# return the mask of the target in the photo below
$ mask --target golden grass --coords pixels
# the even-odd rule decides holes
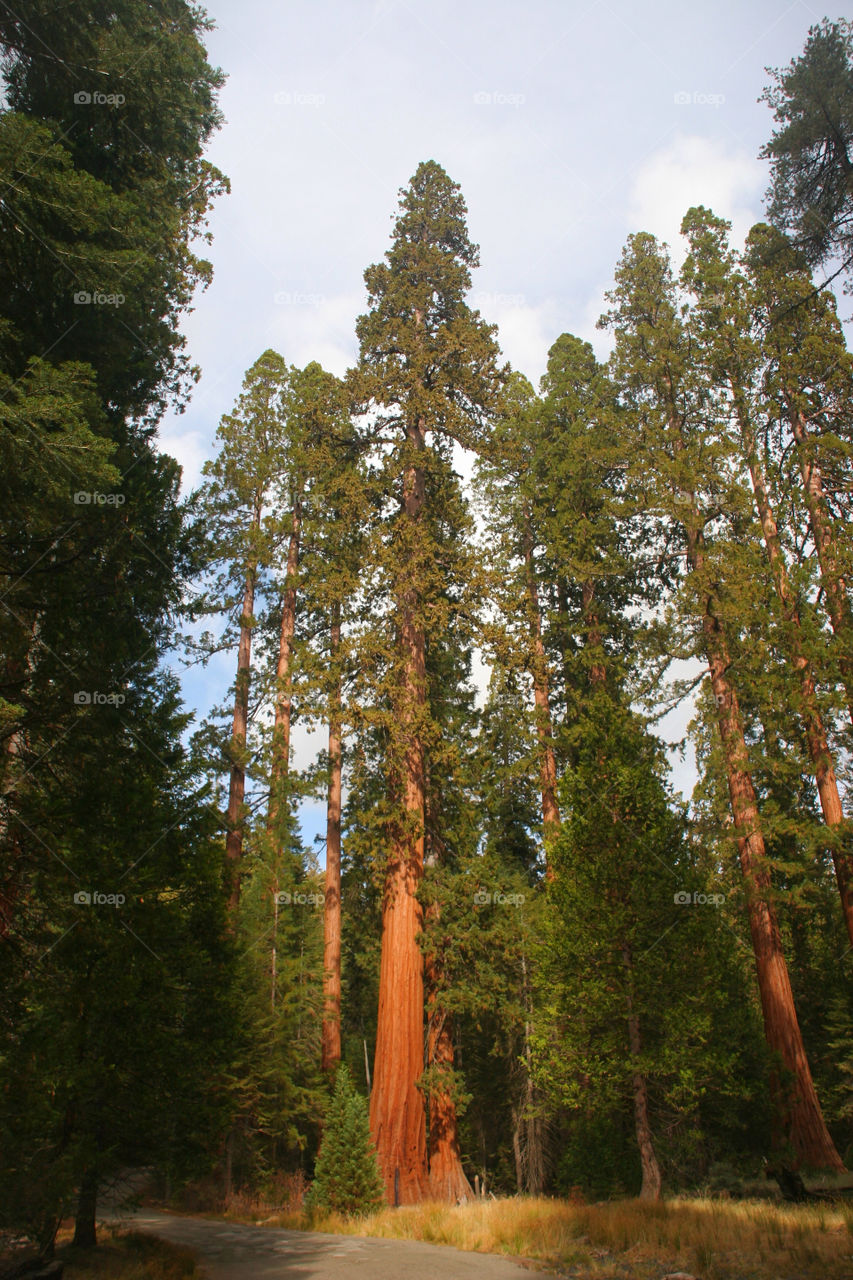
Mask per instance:
[[[310,1228],[321,1231],[425,1241],[471,1251],[492,1252],[539,1261],[575,1278],[625,1278],[627,1267],[633,1280],[656,1280],[667,1271],[684,1270],[705,1280],[847,1280],[853,1275],[853,1209],[831,1206],[784,1206],[765,1201],[730,1201],[715,1199],[675,1199],[651,1206],[632,1199],[589,1206],[547,1199],[515,1198],[452,1207],[434,1203],[381,1211],[366,1219],[346,1220],[334,1215],[312,1218]],[[290,1212],[265,1218],[266,1225],[294,1227],[310,1225]]]
[[[95,1249],[83,1251],[61,1243],[61,1235],[58,1241],[57,1256],[65,1262],[64,1280],[198,1280],[199,1276],[195,1255],[189,1249],[137,1232],[127,1232],[102,1239]]]

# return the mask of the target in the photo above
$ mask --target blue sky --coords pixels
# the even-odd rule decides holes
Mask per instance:
[[[757,100],[768,81],[765,66],[784,66],[802,50],[808,29],[826,13],[805,3],[653,0],[647,3],[480,0],[288,0],[215,0],[206,7],[217,27],[207,37],[210,59],[229,76],[220,100],[227,122],[209,147],[209,158],[231,178],[232,193],[218,203],[211,220],[214,281],[185,322],[191,356],[204,373],[187,412],[162,423],[161,446],[180,459],[191,486],[210,451],[218,419],[234,404],[245,370],[270,345],[298,366],[315,359],[340,375],[355,358],[354,320],[364,307],[363,270],[386,250],[398,193],[422,159],[435,158],[459,184],[468,204],[470,234],[482,249],[472,300],[497,325],[505,356],[537,383],[552,342],[565,330],[583,336],[604,357],[608,339],[594,328],[622,248],[631,231],[649,230],[677,246],[679,220],[690,205],[704,203],[731,220],[740,237],[761,217],[769,172],[757,154],[772,130],[771,111]],[[226,659],[185,677],[186,700],[203,710],[222,697],[233,675],[233,663]],[[687,712],[666,723],[668,737],[680,736]],[[677,785],[690,789],[690,763],[675,769]],[[306,836],[312,838],[319,811],[306,814]],[[850,6],[838,6],[825,16],[852,16]],[[296,751],[305,759],[311,745],[300,736]]]

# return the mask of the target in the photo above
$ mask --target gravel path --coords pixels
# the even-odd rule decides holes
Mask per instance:
[[[496,1255],[465,1252],[443,1246],[416,1242],[305,1232],[178,1216],[143,1210],[126,1220],[128,1225],[190,1248],[198,1254],[210,1280],[308,1280],[474,1280],[530,1280],[531,1271],[511,1260]]]

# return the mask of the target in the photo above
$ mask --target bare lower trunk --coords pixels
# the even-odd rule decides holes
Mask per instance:
[[[551,879],[553,874],[549,851],[560,828],[560,818],[557,797],[556,766],[553,739],[547,659],[542,638],[541,614],[533,561],[532,535],[528,519],[525,535],[525,568],[528,603],[528,622],[531,645],[531,670],[533,681],[536,727],[539,744],[540,778],[543,824],[543,840],[546,862],[546,878]]]
[[[808,427],[802,412],[792,406],[790,414],[792,429],[796,444],[806,503],[821,576],[825,602],[833,632],[839,647],[839,667],[844,685],[850,718],[853,723],[853,618],[847,593],[847,585],[838,561],[834,533],[824,491],[820,468],[811,455]]]
[[[810,663],[804,652],[799,609],[791,586],[766,483],[746,416],[741,413],[741,424],[747,449],[752,484],[776,591],[783,612],[792,665],[800,684],[801,712],[810,760],[812,765],[825,823],[830,829],[838,830],[845,822],[834,766],[818,701]],[[849,939],[853,945],[853,862],[847,849],[833,842],[832,855],[841,904]]]
[[[252,636],[251,628],[253,616],[256,564],[250,563],[246,575],[241,615],[234,711],[232,726],[231,751],[232,759],[227,817],[226,854],[229,878],[229,911],[233,913],[238,906],[240,890],[239,864],[242,857],[243,839],[243,807],[245,791],[245,767],[244,762],[247,738]]]
[[[298,495],[293,505],[284,590],[282,601],[282,614],[276,675],[276,694],[267,825],[268,832],[273,839],[277,839],[280,819],[287,802],[287,781],[289,770],[292,710],[292,655],[297,606],[297,578],[299,563],[301,528],[301,499]]]
[[[629,946],[626,942],[622,947],[622,955],[626,970],[627,1017],[630,1055],[635,1066],[631,1076],[634,1110],[635,1132],[641,1161],[642,1179],[640,1200],[657,1201],[661,1198],[662,1178],[654,1147],[649,1115],[647,1080],[639,1068],[641,1041],[639,1018],[635,1011],[633,992],[633,960]]]
[[[341,699],[340,678],[337,672],[341,632],[341,606],[337,601],[333,606],[331,630],[330,655],[335,675],[335,688],[330,700],[328,749],[329,755],[324,923],[324,970],[323,991],[322,1066],[324,1071],[332,1071],[341,1058],[340,1014],[341,1010],[341,778],[342,762],[341,739]]]
[[[461,1164],[457,1111],[451,1088],[454,1062],[453,1027],[451,1016],[443,1006],[441,998],[442,969],[440,956],[434,950],[425,960],[425,974],[427,998],[427,1067],[433,1069],[440,1079],[432,1078],[429,1096],[429,1189],[433,1197],[452,1204],[470,1197],[473,1193]],[[427,920],[432,929],[436,929],[440,919],[440,908],[436,902],[428,907]],[[441,1077],[445,1077],[446,1085],[442,1088]]]
[[[429,1101],[429,1187],[431,1196],[452,1204],[471,1197],[474,1193],[462,1168],[458,1129],[458,1119],[455,1102],[449,1089],[433,1088]],[[435,1009],[428,1029],[427,1054],[428,1065],[452,1072],[454,1061],[452,1019],[448,1013]]]
[[[94,1248],[97,1242],[96,1231],[96,1213],[99,1183],[97,1171],[93,1169],[87,1169],[82,1176],[78,1197],[73,1244],[81,1248]]]
[[[418,586],[401,576],[398,586],[401,655],[403,667],[397,717],[401,759],[403,817],[392,840],[384,891],[376,1052],[370,1108],[370,1124],[389,1203],[414,1203],[424,1198],[428,1188],[424,1099],[417,1085],[423,1070],[424,987],[422,954],[417,940],[423,923],[421,906],[416,896],[423,871],[424,838],[425,765],[421,728],[426,693],[424,629],[420,621]],[[425,500],[425,470],[413,460],[424,445],[423,423],[408,427],[408,442],[413,454],[403,479],[403,536],[417,541],[417,525]]]
[[[539,1195],[544,1191],[546,1176],[546,1130],[540,1107],[540,1099],[533,1081],[533,1058],[531,1041],[532,1029],[531,1018],[532,1006],[526,952],[522,949],[522,999],[525,1015],[522,1061],[523,1083],[521,1098],[514,1111],[513,1144],[518,1192]]]
[[[777,1056],[783,1074],[775,1071],[772,1082],[777,1128],[792,1144],[798,1163],[818,1168],[844,1169],[825,1124],[802,1040],[775,912],[771,899],[771,881],[755,792],[750,775],[743,726],[736,695],[729,678],[730,659],[715,596],[707,591],[702,625],[727,773],[730,798],[736,830],[741,867],[747,891],[748,913],[767,1043]],[[690,568],[701,573],[704,566],[701,536],[688,531]]]

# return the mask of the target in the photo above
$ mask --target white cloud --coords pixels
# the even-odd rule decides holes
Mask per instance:
[[[182,433],[178,429],[181,419],[172,419],[170,425],[172,429],[158,434],[159,451],[170,455],[178,461],[182,468],[182,492],[185,494],[198,485],[201,479],[201,467],[209,455],[209,442],[201,430],[190,429]]]
[[[761,199],[766,180],[766,167],[745,149],[733,150],[720,139],[679,135],[666,147],[652,155],[639,169],[631,190],[627,218],[630,231],[649,231],[669,244],[675,261],[680,263],[685,255],[679,225],[690,206],[704,205],[731,222],[733,243],[741,245],[752,224],[761,219]]]

